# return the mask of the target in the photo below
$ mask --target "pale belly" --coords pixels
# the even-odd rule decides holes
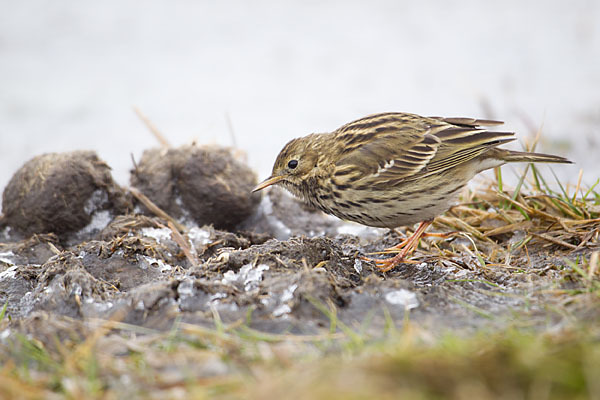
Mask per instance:
[[[376,192],[371,192],[367,197],[363,193],[357,194],[348,193],[344,198],[337,198],[331,194],[326,194],[324,200],[318,195],[312,196],[309,202],[326,213],[333,215],[341,219],[375,227],[393,228],[410,225],[432,219],[448,210],[452,205],[456,203],[460,192],[467,182],[455,182],[450,185],[439,185],[435,182],[430,182],[428,190],[416,190],[410,187],[406,188],[396,188],[386,191],[378,196]],[[354,199],[349,202],[348,198]]]

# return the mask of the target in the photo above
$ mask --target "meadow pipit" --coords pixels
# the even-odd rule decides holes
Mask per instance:
[[[374,261],[378,267],[385,271],[393,268],[415,250],[420,238],[436,216],[446,211],[457,198],[461,189],[479,172],[511,162],[534,162],[571,163],[561,156],[499,149],[499,145],[515,140],[514,133],[489,131],[480,127],[503,124],[498,121],[457,118],[423,117],[407,113],[388,112],[368,116],[349,123],[330,133],[313,134],[292,140],[284,146],[275,161],[271,176],[257,186],[254,192],[275,184],[281,185],[297,197],[327,213],[343,219],[374,227],[394,228],[421,222],[414,234],[397,246],[400,251],[395,257]]]

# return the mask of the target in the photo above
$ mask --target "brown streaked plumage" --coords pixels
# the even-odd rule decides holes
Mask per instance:
[[[515,140],[514,133],[489,131],[481,127],[499,125],[503,122],[468,118],[422,117],[414,114],[391,112],[368,116],[349,123],[330,133],[314,134],[292,140],[283,147],[274,164],[272,175],[256,187],[254,191],[276,184],[288,189],[291,193],[325,212],[346,220],[357,222],[368,226],[394,228],[423,221],[413,236],[396,247],[403,250],[391,259],[374,261],[384,270],[389,270],[402,261],[416,248],[420,237],[434,217],[446,211],[456,199],[461,189],[479,172],[511,162],[538,162],[571,163],[567,159],[558,156],[499,149],[499,145]]]

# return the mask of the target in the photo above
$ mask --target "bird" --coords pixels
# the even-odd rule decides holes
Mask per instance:
[[[393,229],[420,223],[412,235],[393,248],[399,253],[392,258],[370,260],[383,271],[389,271],[405,261],[418,246],[420,240],[435,217],[445,212],[455,203],[462,188],[479,172],[513,162],[572,163],[567,158],[554,155],[503,149],[498,146],[516,140],[514,133],[494,131],[485,128],[504,124],[500,121],[470,118],[425,117],[404,112],[386,112],[366,116],[346,124],[332,132],[311,134],[290,140],[277,156],[270,176],[255,187],[253,193],[274,185],[281,186],[308,204],[340,219],[374,227]]]

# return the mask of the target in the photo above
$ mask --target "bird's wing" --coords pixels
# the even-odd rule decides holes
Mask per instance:
[[[429,117],[429,118],[441,121],[453,125],[474,128],[481,126],[494,126],[501,125],[505,122],[495,120],[479,119],[472,118],[466,117]]]
[[[343,144],[342,154],[335,166],[333,177],[339,181],[359,181],[363,184],[378,185],[394,185],[403,181],[419,179],[429,175],[439,173],[459,164],[472,160],[490,148],[514,140],[513,133],[488,131],[479,127],[485,125],[499,125],[500,121],[480,120],[469,118],[426,118],[411,114],[397,113],[387,113],[370,116],[347,124],[336,131],[336,141]]]
[[[505,143],[515,140],[513,132],[503,132],[489,131],[479,127],[476,123],[483,125],[497,125],[498,121],[479,120],[475,120],[469,124],[463,123],[448,124],[439,128],[432,134],[439,139],[441,143],[434,157],[431,158],[426,168],[413,178],[418,179],[431,174],[440,173],[457,165],[470,161],[482,155],[489,150]],[[451,120],[455,121],[458,119],[445,119],[445,121]]]
[[[342,126],[335,133],[335,142],[340,144],[340,156],[335,165],[334,178],[353,181],[365,179],[376,179],[381,182],[389,180],[405,179],[421,171],[435,155],[441,142],[436,136],[429,134],[439,122],[434,120],[430,120],[410,114],[398,113],[386,113],[369,116]]]

